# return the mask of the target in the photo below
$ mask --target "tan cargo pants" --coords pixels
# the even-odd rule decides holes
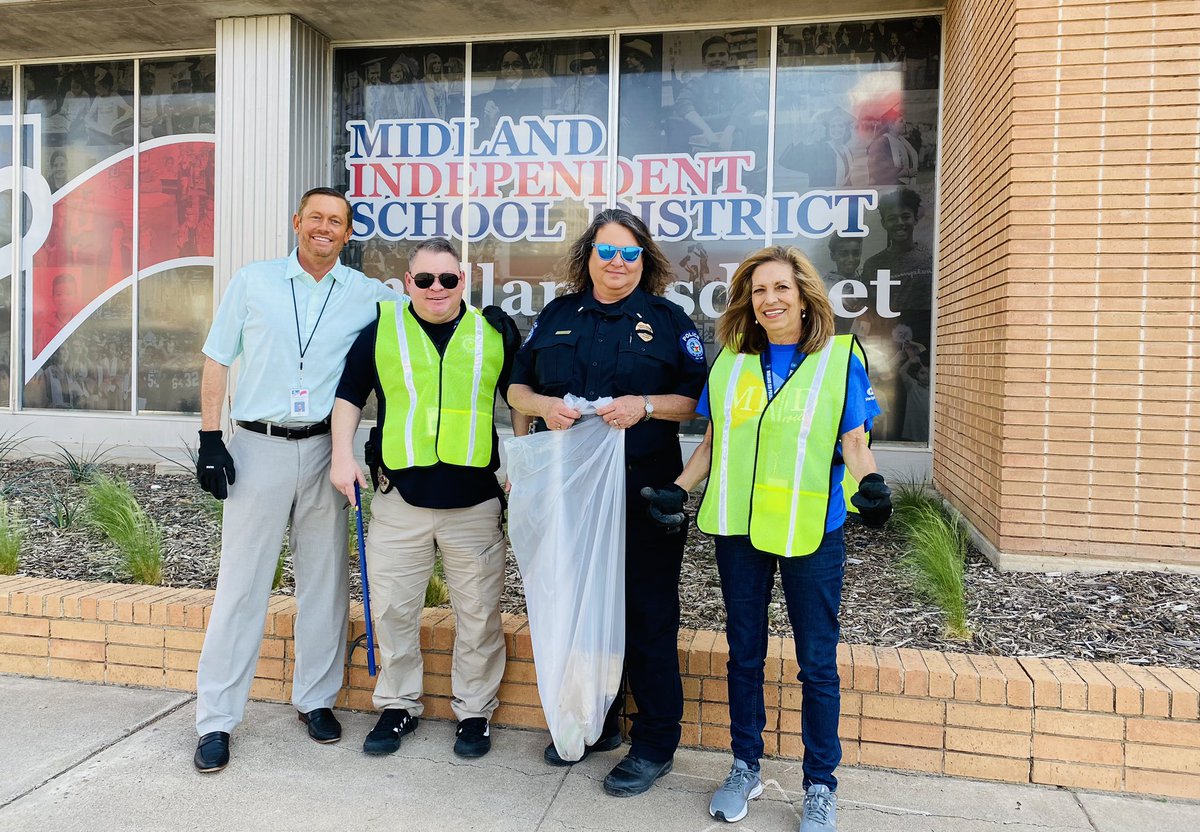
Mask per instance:
[[[452,708],[459,720],[475,717],[490,718],[499,704],[497,695],[506,659],[499,604],[504,582],[506,541],[502,530],[498,498],[464,509],[429,509],[411,506],[395,491],[374,494],[366,556],[380,662],[373,700],[376,709],[403,708],[415,716],[422,714],[423,660],[420,648],[420,620],[427,585],[435,564],[435,548],[441,552],[444,572],[457,625],[452,665]]]

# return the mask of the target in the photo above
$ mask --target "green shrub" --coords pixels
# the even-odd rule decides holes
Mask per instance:
[[[938,496],[930,487],[928,481],[911,477],[898,479],[891,484],[894,513],[897,521],[903,522],[903,518],[909,510],[919,508],[940,508],[941,502]]]
[[[903,561],[908,569],[918,594],[939,607],[946,615],[947,633],[950,637],[970,641],[972,634],[967,622],[963,575],[967,551],[967,532],[959,517],[947,512],[934,496],[927,501],[923,497],[897,506],[895,520],[905,542]]]
[[[290,550],[287,544],[284,543],[279,553],[272,582],[272,591],[276,591],[283,587],[284,583],[286,561],[290,554]]]
[[[25,531],[14,508],[10,507],[4,499],[0,497],[0,575],[15,575],[19,567],[21,549],[24,539]]]
[[[100,462],[114,449],[101,444],[92,449],[81,443],[79,453],[74,453],[59,443],[53,443],[59,448],[59,452],[50,457],[65,466],[73,483],[90,483],[96,478],[100,471]]]
[[[434,570],[426,589],[424,607],[439,607],[449,602],[449,591],[445,581],[441,557],[436,557]]]
[[[96,473],[91,484],[86,486],[88,497],[87,520],[90,525],[100,531],[117,547],[121,554],[121,565],[135,583],[158,585],[162,581],[162,533],[158,526],[144,511],[125,482]]]
[[[20,430],[15,431],[0,433],[0,462],[5,461],[10,454],[17,449],[27,441],[28,437],[20,436]]]
[[[195,478],[198,466],[198,457],[199,449],[198,444],[192,444],[181,438],[181,444],[183,461],[176,456],[169,455],[157,449],[150,449],[154,454],[164,461]]]
[[[60,488],[55,484],[51,483],[49,487],[48,496],[49,505],[46,511],[42,513],[42,517],[55,528],[63,529],[72,526],[80,514],[80,506],[76,494],[69,488]]]
[[[224,501],[218,499],[207,492],[203,492],[201,498],[201,506],[205,512],[219,525],[223,522],[223,509]]]

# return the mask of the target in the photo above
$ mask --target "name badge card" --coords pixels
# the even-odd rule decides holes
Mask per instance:
[[[309,414],[309,390],[306,388],[292,388],[290,391],[290,413],[292,417],[299,418],[306,418]]]

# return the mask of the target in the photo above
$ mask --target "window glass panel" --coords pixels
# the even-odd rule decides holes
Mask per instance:
[[[465,103],[465,45],[442,44],[429,46],[337,50],[334,60],[335,95],[332,173],[354,206],[354,237],[343,251],[342,260],[373,278],[389,281],[402,292],[409,240],[439,236],[450,238],[461,247],[462,235],[456,224],[461,223],[465,143],[462,132]],[[373,397],[364,409],[363,419],[374,420],[378,414]]]
[[[769,105],[770,29],[750,28],[629,35],[621,38],[618,148],[622,166],[617,199],[643,218],[673,264],[676,280],[668,293],[697,323],[710,361],[716,356],[715,322],[725,307],[728,279],[744,257],[765,244],[769,221],[766,187]],[[686,425],[685,430],[703,430],[703,422]]]
[[[609,96],[607,38],[515,41],[477,45],[473,50],[472,115],[476,123],[472,136],[474,179],[471,198],[470,247],[472,298],[477,305],[497,304],[516,318],[522,331],[527,331],[540,309],[555,296],[558,265],[595,210],[603,207],[606,199],[607,119]]]
[[[0,256],[0,407],[8,407],[10,390],[11,277],[11,259],[4,249],[12,241],[12,216],[13,210],[12,189],[9,183],[0,182]],[[13,159],[13,83],[14,73],[12,67],[0,67],[0,170],[9,167]]]
[[[192,413],[199,412],[199,376],[202,345],[211,321],[213,282],[214,125],[215,121],[215,58],[210,56],[141,63],[141,112],[139,122],[139,225],[138,410]]]
[[[476,45],[473,51],[472,82],[472,115],[475,126],[472,135],[473,179],[469,217],[472,302],[480,307],[495,304],[514,317],[523,333],[530,329],[537,314],[558,292],[558,267],[576,236],[586,227],[594,211],[604,207],[606,162],[608,154],[609,66],[608,38],[515,41]],[[498,402],[498,423],[509,425],[509,411]]]
[[[132,61],[31,66],[25,69],[25,110],[32,118],[28,156],[34,169],[40,171],[50,204],[35,203],[30,211],[33,225],[52,217],[44,243],[34,253],[24,292],[23,350],[26,406],[127,411],[131,403],[133,160],[129,151],[134,141],[133,66]]]
[[[927,442],[929,434],[933,258],[935,221],[940,30],[937,18],[920,18],[780,27],[773,200],[780,214],[775,242],[795,245],[804,250],[824,277],[838,321],[838,331],[857,333],[867,353],[871,378],[884,415],[875,423],[874,439]]]
[[[407,241],[443,235],[461,244],[461,196],[465,179],[463,164],[465,146],[461,134],[464,111],[465,45],[444,45],[338,50],[335,54],[335,101],[333,171],[355,208],[355,235],[342,254],[344,261],[374,278],[401,280],[407,267]],[[412,194],[427,194],[418,200]]]

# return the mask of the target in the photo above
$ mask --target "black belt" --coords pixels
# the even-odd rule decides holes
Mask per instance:
[[[290,440],[297,440],[325,434],[330,431],[330,420],[327,418],[323,421],[302,427],[291,428],[267,422],[255,421],[237,421],[239,426],[250,431],[274,437],[281,437]]]

